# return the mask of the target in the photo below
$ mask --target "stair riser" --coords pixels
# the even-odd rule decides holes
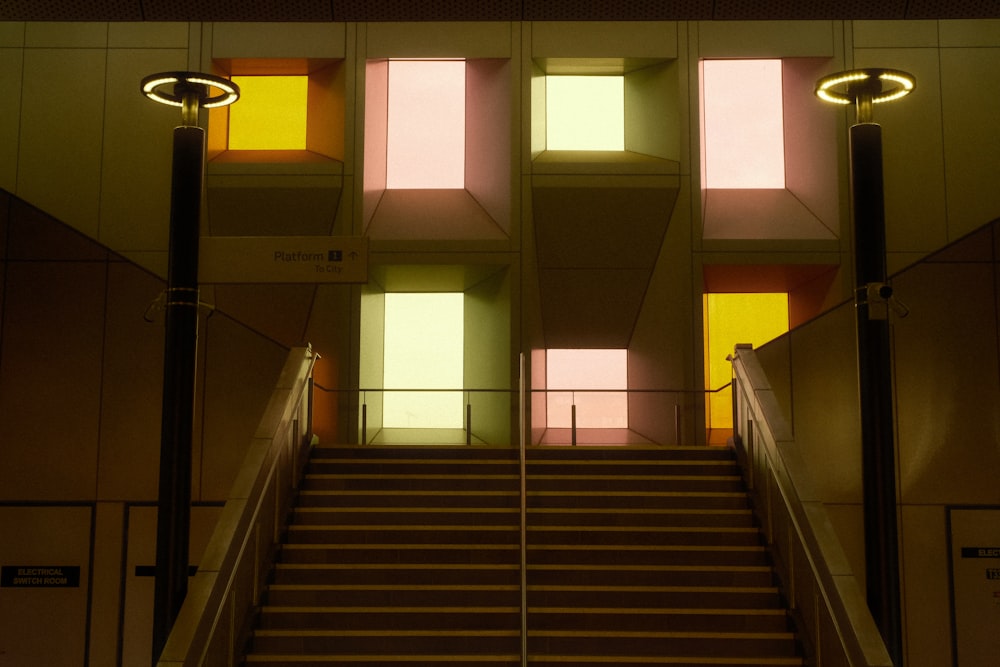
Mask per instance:
[[[520,629],[520,612],[495,612],[462,610],[445,613],[435,611],[405,612],[381,611],[361,612],[354,610],[345,612],[327,611],[316,613],[306,611],[298,612],[270,612],[265,609],[260,616],[259,628],[264,629],[369,631],[384,630],[390,628],[405,628],[416,631],[464,631],[477,630],[512,631]]]
[[[580,590],[539,590],[529,585],[528,594],[528,607],[554,607],[643,608],[658,607],[696,609],[771,609],[782,608],[782,599],[774,593],[750,591],[745,592],[701,590],[696,589],[687,591],[639,590],[619,589],[602,591]]]
[[[773,585],[773,576],[769,571],[755,572],[737,572],[715,571],[697,572],[675,571],[611,570],[596,572],[584,569],[573,570],[568,568],[561,570],[528,570],[528,581],[536,585],[561,586],[659,586],[768,587]]]
[[[249,656],[245,664],[249,667],[339,667],[363,665],[367,667],[398,667],[402,665],[426,667],[465,667],[472,665],[479,667],[520,667],[522,663],[519,655],[507,656],[466,656],[453,654],[445,656],[421,656],[415,660],[394,655],[386,656],[366,656],[361,660],[348,656],[332,657],[327,660],[314,658],[298,660],[291,658],[254,655]],[[762,667],[758,664],[751,667]]]
[[[368,546],[357,549],[346,549],[338,546],[314,548],[297,548],[293,545],[287,545],[281,549],[280,558],[282,562],[290,563],[373,564],[401,563],[406,564],[437,564],[444,566],[454,563],[463,564],[519,564],[519,548],[498,549],[494,548],[476,549],[417,548],[409,549],[400,549],[376,546]]]
[[[766,613],[774,610],[748,610],[744,613],[714,613],[715,610],[701,614],[691,611],[668,614],[660,613],[637,613],[635,609],[612,615],[616,627],[626,628],[634,632],[753,632],[776,633],[789,631],[790,625],[786,614]],[[547,612],[529,608],[528,626],[534,632],[555,631],[570,631],[584,633],[593,633],[607,631],[609,624],[609,615],[599,612],[589,613],[585,610]]]
[[[466,512],[464,508],[453,508],[450,512],[431,508],[414,512],[412,507],[388,509],[379,511],[361,510],[357,508],[299,508],[294,512],[292,524],[300,526],[311,525],[396,525],[414,521],[437,525],[464,525],[474,520],[477,525],[517,525],[520,520],[519,508],[500,508],[494,511],[471,510]],[[654,527],[749,528],[754,526],[753,517],[747,512],[735,511],[712,514],[691,512],[627,513],[540,511],[536,509],[529,512],[528,525],[533,527],[558,526],[585,524],[592,527],[648,528]]]
[[[416,495],[411,493],[392,492],[377,490],[373,493],[363,495],[346,491],[333,492],[304,490],[298,497],[298,506],[303,507],[332,508],[372,507],[396,508],[409,508],[415,506],[422,506],[434,508],[470,508],[477,507],[489,509],[504,508],[520,509],[520,500],[517,490],[507,489],[501,494],[494,495],[437,493]]]
[[[344,585],[349,584],[374,585],[519,585],[520,573],[514,570],[461,570],[444,567],[432,569],[366,569],[360,565],[350,569],[280,569],[275,572],[272,583],[280,585]],[[621,586],[693,586],[768,587],[773,585],[773,577],[769,571],[755,572],[691,572],[681,571],[611,570],[596,572],[587,569],[573,570],[568,565],[565,569],[553,570],[529,569],[528,580],[537,585],[579,586],[598,585]]]
[[[676,656],[711,658],[758,656],[789,657],[796,655],[796,645],[792,639],[779,639],[759,638],[747,639],[683,637],[635,637],[583,636],[573,633],[572,637],[534,637],[529,634],[528,643],[528,652],[562,655],[581,655]]]
[[[750,528],[756,525],[752,516],[748,511],[722,511],[715,513],[702,513],[678,511],[674,512],[643,512],[639,511],[623,512],[584,511],[562,512],[555,510],[542,511],[537,508],[528,512],[528,523],[530,527],[562,526],[584,524],[593,527],[614,527],[633,528],[666,527],[733,528]]]
[[[611,547],[600,549],[546,549],[538,547],[528,547],[528,567],[534,565],[605,565],[696,566],[758,566],[769,565],[768,555],[761,549],[689,550],[678,550],[649,548],[641,550],[624,550]]]
[[[299,637],[254,637],[252,644],[254,650],[263,653],[286,654],[320,654],[381,655],[397,653],[402,655],[439,654],[479,654],[483,655],[516,653],[520,651],[520,637],[515,635],[502,637],[456,636],[393,636],[392,631],[388,629],[385,634],[371,636]]]
[[[312,448],[311,461],[318,462],[329,460],[357,460],[366,461],[374,459],[384,459],[388,461],[403,459],[429,462],[460,459],[473,460],[492,460],[505,459],[513,461],[518,460],[518,450],[513,447],[490,447],[457,445],[453,446],[393,446],[380,445],[376,446],[319,446]]]
[[[651,479],[618,478],[608,479],[591,479],[570,477],[557,479],[532,479],[529,473],[527,489],[529,495],[544,492],[573,493],[577,492],[596,493],[621,492],[662,492],[741,493],[745,492],[742,481],[738,478],[690,477]]]
[[[380,475],[403,475],[412,474],[417,467],[422,475],[451,475],[462,477],[485,475],[519,476],[519,464],[515,461],[447,462],[421,461],[417,463],[411,461],[355,462],[340,460],[323,461],[315,459],[307,465],[306,474],[340,475],[347,471],[351,474]]]
[[[285,606],[364,607],[373,608],[382,606],[397,607],[419,606],[436,607],[452,607],[459,609],[464,607],[519,606],[521,597],[519,590],[489,590],[485,591],[437,590],[418,589],[414,590],[288,590],[271,587],[267,595],[267,603],[271,606]]]
[[[574,508],[617,509],[623,512],[631,510],[740,510],[749,508],[746,493],[717,494],[713,493],[663,495],[632,495],[622,496],[603,493],[553,493],[549,494],[529,493],[527,499],[528,509],[561,509]]]
[[[526,454],[529,463],[536,461],[563,461],[574,463],[583,458],[594,461],[607,460],[611,461],[644,460],[697,461],[733,461],[733,451],[726,448],[666,447],[645,448],[639,447],[613,447],[607,448],[585,447],[568,447],[528,447]]]
[[[516,477],[510,478],[475,477],[423,476],[414,475],[402,477],[346,475],[336,476],[312,476],[308,475],[303,478],[301,489],[309,491],[317,490],[332,491],[369,491],[405,493],[411,491],[509,491],[518,489],[519,483]]]
[[[757,546],[761,544],[760,534],[756,530],[742,531],[695,531],[675,530],[668,531],[588,530],[582,526],[577,530],[566,530],[552,531],[534,527],[529,527],[528,543],[532,545],[561,545],[586,547],[593,546],[626,545],[649,546]]]
[[[509,530],[466,530],[441,528],[424,530],[384,530],[359,528],[350,530],[330,530],[319,527],[292,527],[287,534],[287,544],[346,544],[350,545],[407,544],[422,545],[449,544],[464,544],[519,545],[520,533]],[[540,546],[551,545],[564,545],[581,547],[624,545],[655,546],[758,546],[761,538],[756,532],[697,532],[675,531],[669,532],[585,531],[573,532],[561,531],[555,532],[533,529],[529,531],[529,544]]]
[[[354,530],[328,530],[321,527],[293,527],[287,532],[287,544],[352,544],[356,545],[399,544],[509,544],[518,545],[520,541],[520,530],[472,530],[450,529],[410,530],[373,530],[360,527]]]
[[[334,508],[305,511],[301,508],[294,513],[292,524],[296,526],[331,525],[365,525],[369,526],[396,525],[418,522],[429,525],[466,525],[473,523],[480,526],[491,525],[520,525],[520,513],[518,508],[503,509],[499,511],[460,511],[464,508],[456,508],[452,511],[438,511],[432,508],[419,511],[409,511],[413,508],[403,508],[381,511],[358,511],[353,508]]]
[[[486,569],[456,569],[447,567],[420,569],[365,569],[363,565],[356,568],[331,570],[327,569],[278,569],[274,574],[272,583],[280,585],[344,585],[348,584],[377,585],[520,585],[520,571],[511,568],[490,570]]]

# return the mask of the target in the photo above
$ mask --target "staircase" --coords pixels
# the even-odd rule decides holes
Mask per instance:
[[[528,652],[530,665],[558,664],[562,667],[606,665],[685,665],[770,666],[803,664],[759,531],[755,526],[739,470],[729,450],[721,448],[586,448],[532,448],[528,455]]]
[[[521,665],[520,477],[514,449],[458,446],[362,447],[316,447],[311,459],[290,526],[261,607],[244,665],[274,667],[441,665]],[[783,666],[803,664],[737,470],[729,450],[712,448],[561,448],[530,448],[527,463],[527,651],[530,665],[585,666],[639,664],[674,665]]]

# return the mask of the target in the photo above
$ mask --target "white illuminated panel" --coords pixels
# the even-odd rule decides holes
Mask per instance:
[[[546,81],[546,149],[551,150],[603,150],[624,151],[624,76],[547,76]]]
[[[390,60],[388,77],[388,110],[386,187],[392,189],[462,189],[465,185],[465,60]]]
[[[627,349],[548,349],[546,359],[547,386],[549,390],[547,408],[547,427],[552,428],[568,428],[572,425],[571,416],[571,405],[577,405],[577,428],[628,428],[627,379]],[[585,391],[581,390],[612,390],[608,391]],[[551,390],[571,390],[565,392]]]
[[[785,187],[781,60],[706,60],[702,63],[704,187],[722,189],[745,189],[760,188],[781,189]]]
[[[463,428],[462,391],[463,382],[464,296],[460,293],[386,293],[385,298],[384,385],[385,389],[458,389],[450,392],[415,392],[385,391],[383,425],[387,428]]]

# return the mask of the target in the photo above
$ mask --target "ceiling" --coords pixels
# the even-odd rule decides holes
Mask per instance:
[[[1000,2],[994,0],[554,0],[346,0],[0,0],[0,21],[231,21],[260,22],[305,21],[424,21],[643,20],[779,20],[854,19],[963,19],[1000,18]]]

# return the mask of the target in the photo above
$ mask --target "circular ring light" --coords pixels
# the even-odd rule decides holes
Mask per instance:
[[[908,73],[889,69],[870,68],[836,73],[823,78],[818,81],[815,93],[820,99],[831,103],[845,105],[855,104],[862,95],[870,95],[872,104],[889,102],[902,98],[915,89],[915,78]]]
[[[141,90],[144,95],[157,102],[173,106],[182,107],[185,93],[197,92],[199,99],[199,107],[204,108],[222,107],[234,103],[240,96],[239,86],[227,79],[212,75],[194,72],[175,71],[159,73],[145,77],[141,83]],[[210,95],[210,89],[216,89],[219,93]],[[167,92],[167,87],[173,85],[172,92]]]

